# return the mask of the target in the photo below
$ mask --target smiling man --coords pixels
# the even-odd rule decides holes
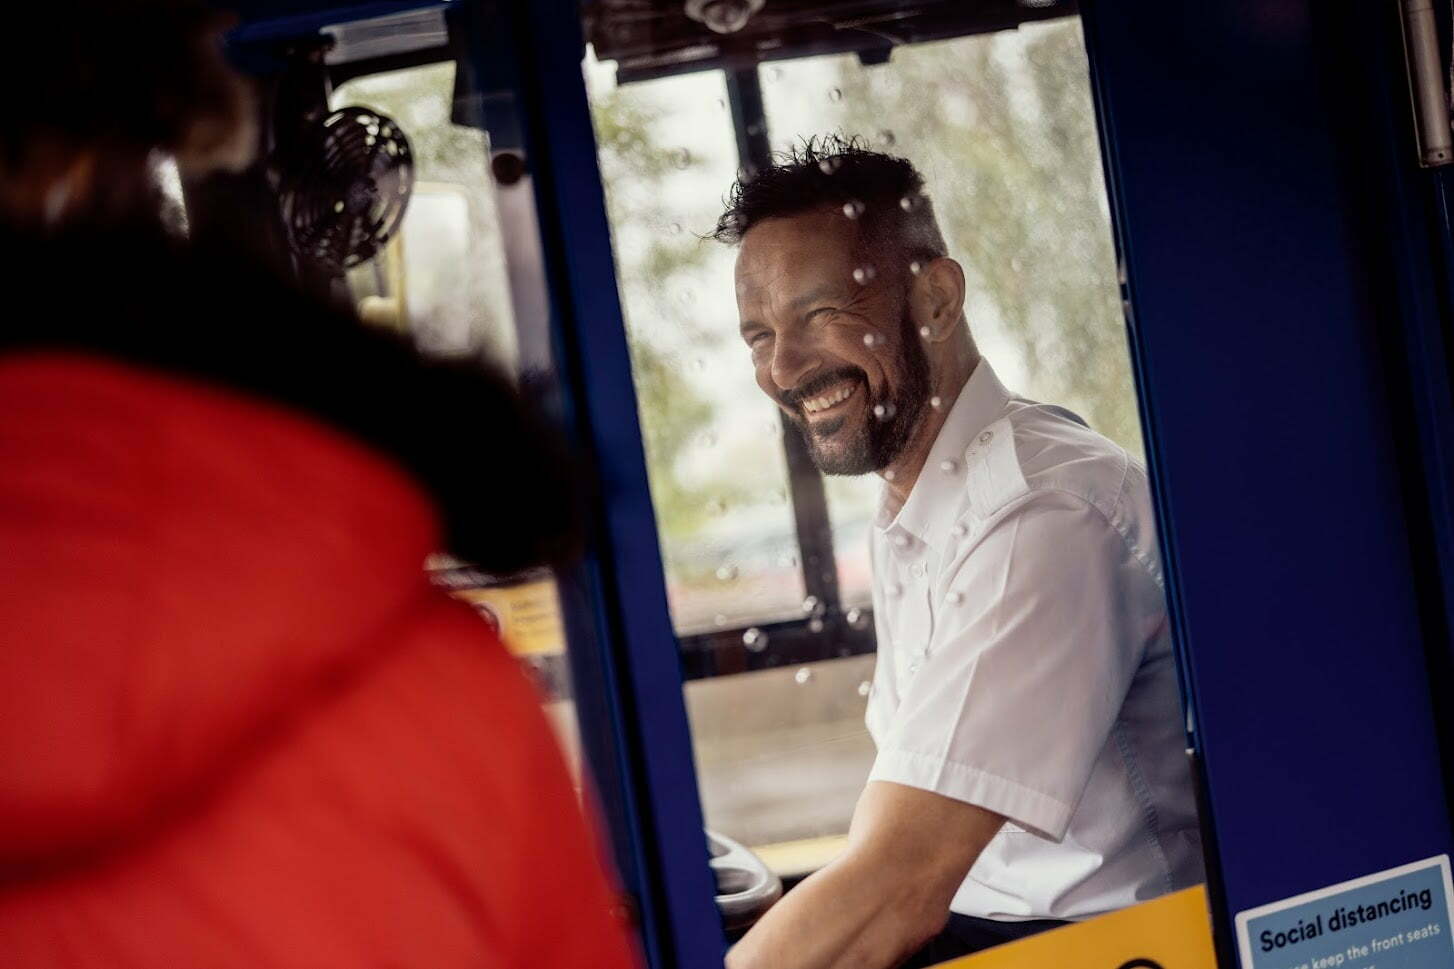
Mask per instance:
[[[731,969],[922,966],[1140,902],[1201,881],[1202,860],[1146,473],[1124,451],[1062,408],[1035,403],[1007,392],[975,345],[964,313],[965,273],[949,255],[921,178],[910,162],[831,139],[812,143],[735,185],[716,237],[739,248],[735,279],[741,327],[762,390],[797,424],[824,474],[879,474],[885,482],[872,542],[878,660],[866,718],[879,751],[841,856],[788,894],[728,955]]]

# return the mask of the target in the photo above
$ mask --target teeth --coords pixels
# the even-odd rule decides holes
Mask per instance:
[[[845,400],[853,394],[857,385],[849,384],[829,393],[803,401],[803,407],[809,413],[815,413],[831,407]]]

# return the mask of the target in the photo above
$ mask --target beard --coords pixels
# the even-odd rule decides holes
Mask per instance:
[[[847,416],[816,424],[809,423],[803,415],[800,402],[844,380],[858,381],[867,395],[869,384],[867,374],[859,368],[847,367],[822,375],[794,392],[785,403],[789,406],[793,421],[803,435],[813,463],[823,474],[855,476],[883,470],[897,458],[912,438],[930,393],[930,376],[928,358],[906,309],[901,321],[899,347],[891,370],[901,377],[897,391],[886,391],[868,399],[858,427],[850,426]]]

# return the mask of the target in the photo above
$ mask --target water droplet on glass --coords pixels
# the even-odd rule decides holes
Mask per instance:
[[[746,130],[749,136],[755,136],[763,134],[765,127],[761,122],[755,122],[748,125]]]
[[[919,335],[926,340],[932,337],[933,332],[931,328],[927,326],[924,326],[919,328]]]
[[[917,260],[914,260],[909,264],[909,268],[912,274],[917,276],[922,273],[924,267],[923,263]]]
[[[840,89],[835,87],[829,90],[828,95],[829,100],[836,103],[841,101],[843,97],[843,93]]]
[[[795,682],[799,685],[805,685],[811,681],[813,675],[811,670],[807,667],[802,667],[797,670],[794,676]]]
[[[729,564],[725,564],[716,569],[716,576],[720,581],[729,582],[736,580],[739,574],[738,568],[734,565]]]
[[[968,528],[962,523],[956,523],[951,529],[951,535],[953,538],[960,539],[965,537],[968,533]]]
[[[805,614],[812,615],[819,614],[822,607],[819,599],[815,596],[809,595],[803,601],[802,606],[802,610]]]
[[[867,623],[867,617],[862,609],[856,608],[852,608],[847,613],[845,617],[850,627],[856,629],[862,629],[866,627]]]
[[[942,398],[938,396],[932,396],[929,402],[931,407],[936,411],[942,409],[943,403]]]
[[[692,156],[689,150],[685,148],[679,148],[673,154],[673,163],[680,169],[684,169],[690,166],[692,160]]]
[[[868,697],[871,691],[871,685],[869,681],[861,681],[858,685],[857,692],[860,697]]]
[[[921,196],[914,194],[902,196],[899,203],[901,208],[904,212],[911,212],[915,210],[920,206],[921,200]]]
[[[365,144],[370,147],[374,146],[377,142],[376,136],[372,135],[368,135],[365,139]]]
[[[896,472],[891,467],[883,472],[882,476],[886,482],[891,482],[895,480],[897,476]]]
[[[832,175],[837,171],[841,164],[841,159],[837,157],[828,157],[820,160],[818,166],[821,172],[826,175]]]
[[[880,143],[887,147],[893,146],[896,142],[896,135],[890,130],[885,129],[879,132],[878,138]]]
[[[1010,267],[1011,271],[1017,274],[1021,272],[1023,268],[1023,262],[1017,257],[1013,257],[1010,262]]]
[[[900,533],[896,533],[893,538],[893,544],[900,549],[906,549],[910,543],[908,537]]]
[[[728,624],[729,620],[728,616],[721,613],[719,613],[714,616],[715,625],[720,628],[725,626]]]
[[[861,285],[865,285],[873,280],[876,275],[876,269],[870,264],[865,264],[854,269],[853,274],[854,281]]]
[[[816,634],[821,633],[824,629],[824,621],[820,618],[815,617],[809,620],[809,628],[810,632]]]
[[[959,605],[963,602],[964,598],[963,594],[957,591],[952,590],[947,593],[945,598],[947,603],[955,606]]]
[[[751,627],[743,632],[742,640],[747,649],[756,653],[763,651],[768,643],[768,637],[766,633],[757,627]]]
[[[940,467],[941,471],[947,474],[954,474],[958,469],[958,462],[952,459],[947,459],[941,462]]]
[[[896,408],[894,404],[890,403],[881,403],[874,406],[873,413],[876,418],[881,421],[889,420],[896,415]]]
[[[334,213],[340,213],[344,211],[345,207],[345,203],[340,200],[334,204],[333,209]]]
[[[871,349],[878,346],[883,342],[883,338],[877,334],[871,332],[865,334],[863,338],[863,342],[865,346]]]
[[[850,200],[844,204],[842,210],[845,216],[850,219],[857,219],[863,214],[865,207],[861,201],[855,200]]]
[[[672,222],[668,228],[669,232],[673,235],[680,235],[683,231],[683,226],[677,222]]]

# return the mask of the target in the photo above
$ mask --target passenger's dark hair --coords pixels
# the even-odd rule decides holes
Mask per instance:
[[[860,227],[860,247],[867,251],[895,251],[902,266],[947,255],[947,249],[929,198],[924,193],[924,178],[909,160],[869,149],[858,139],[835,134],[806,139],[788,151],[776,154],[770,167],[744,173],[731,188],[713,237],[728,245],[737,245],[751,228],[767,219],[797,215],[830,206],[853,212]]]
[[[0,62],[0,83],[17,95],[7,99],[6,122],[0,130],[0,173],[10,177],[19,169],[46,160],[31,156],[39,146],[69,151],[88,147],[104,153],[146,154],[156,148],[175,156],[186,166],[211,162],[226,154],[230,166],[253,110],[246,85],[225,63],[221,46],[222,31],[234,19],[206,0],[49,0],[6,5],[7,54]]]
[[[17,290],[36,311],[10,314],[0,326],[0,355],[31,350],[57,350],[96,355],[241,391],[305,413],[361,441],[403,467],[438,502],[449,552],[489,572],[503,575],[572,558],[581,547],[592,475],[541,412],[501,373],[480,363],[430,361],[397,336],[363,327],[352,315],[297,292],[293,284],[244,254],[167,238],[158,226],[80,228],[42,238],[9,234],[0,224],[0,241],[13,253]]]

